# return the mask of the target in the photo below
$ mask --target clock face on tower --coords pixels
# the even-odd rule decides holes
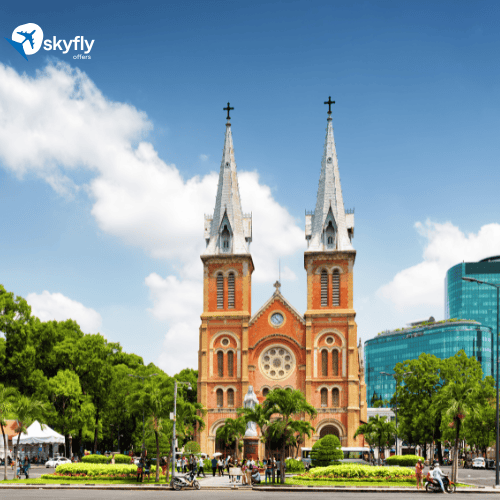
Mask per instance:
[[[283,323],[284,319],[283,315],[282,314],[277,312],[277,313],[272,314],[271,319],[271,323],[275,326],[279,326]]]

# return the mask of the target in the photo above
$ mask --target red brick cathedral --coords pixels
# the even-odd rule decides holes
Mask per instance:
[[[248,388],[252,385],[260,403],[265,400],[267,392],[276,387],[300,389],[319,414],[312,422],[316,432],[303,446],[310,446],[326,434],[337,434],[343,446],[362,446],[362,437],[355,440],[353,436],[361,421],[366,421],[366,391],[361,347],[357,345],[357,328],[353,303],[353,270],[356,253],[352,245],[354,229],[354,213],[344,209],[331,115],[329,111],[315,212],[306,214],[304,265],[307,275],[307,309],[302,316],[280,292],[280,284],[276,282],[274,294],[256,313],[252,314],[251,301],[251,279],[254,266],[250,249],[252,238],[252,216],[242,213],[230,121],[229,110],[215,207],[213,217],[205,217],[206,250],[201,257],[204,267],[204,296],[199,341],[199,357],[198,400],[208,410],[205,419],[205,429],[198,436],[202,451],[212,454],[220,449],[215,433],[227,418],[235,418]],[[259,454],[262,459],[265,452],[262,443]]]

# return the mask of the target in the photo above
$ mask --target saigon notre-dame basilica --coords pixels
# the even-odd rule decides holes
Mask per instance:
[[[305,441],[304,446],[309,447],[326,434],[336,434],[344,447],[362,446],[362,437],[352,438],[361,421],[367,421],[366,392],[361,346],[357,344],[357,328],[353,303],[353,271],[356,253],[352,244],[354,229],[354,214],[344,208],[331,115],[331,98],[329,108],[315,212],[306,212],[304,265],[307,276],[307,309],[303,315],[281,294],[278,281],[273,296],[253,314],[251,300],[252,274],[254,266],[250,249],[252,238],[252,216],[243,212],[240,198],[228,103],[226,130],[215,205],[212,217],[205,217],[205,232],[206,248],[201,257],[204,268],[203,310],[199,335],[198,386],[198,401],[206,408],[205,427],[197,437],[203,451],[211,454],[220,449],[215,434],[228,418],[235,418],[249,387],[253,387],[259,402],[263,402],[268,391],[276,387],[299,389],[317,410],[317,416],[311,422],[315,430],[311,438]],[[264,445],[260,443],[259,456],[264,457]]]

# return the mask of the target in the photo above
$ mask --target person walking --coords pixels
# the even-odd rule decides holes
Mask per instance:
[[[224,463],[222,459],[220,458],[219,457],[218,463],[218,467],[219,477],[224,477]]]
[[[216,475],[217,468],[218,462],[217,460],[214,456],[211,461],[213,476],[214,478]]]
[[[204,461],[202,457],[200,455],[198,462],[198,477],[201,477],[201,474],[203,474],[203,477],[206,477],[204,470]]]
[[[423,480],[423,470],[424,466],[422,461],[421,459],[417,462],[416,467],[416,472],[417,490],[421,489],[420,488],[424,489]]]
[[[267,461],[265,473],[265,482],[267,485],[267,482],[268,476],[271,483],[272,479],[272,474],[273,464],[271,459],[268,459]]]

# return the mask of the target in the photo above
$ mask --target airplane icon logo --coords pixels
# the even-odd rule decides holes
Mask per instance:
[[[43,31],[39,26],[33,23],[27,23],[16,28],[13,32],[12,39],[5,38],[16,50],[24,58],[28,61],[27,55],[35,54],[41,48],[43,40]],[[25,42],[29,42],[30,43],[25,45]]]

